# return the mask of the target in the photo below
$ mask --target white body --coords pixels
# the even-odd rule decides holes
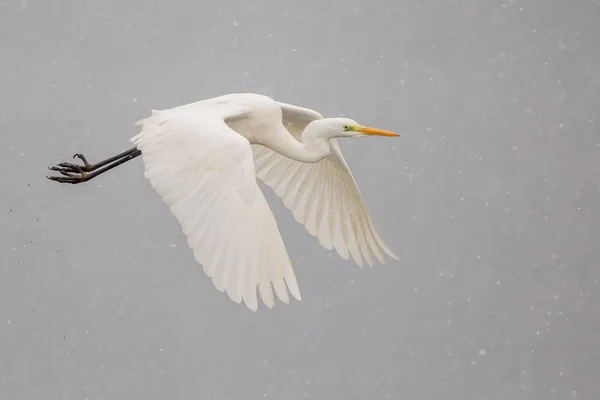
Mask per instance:
[[[344,260],[352,256],[357,263],[373,265],[373,255],[384,264],[386,255],[397,258],[379,236],[360,193],[337,144],[335,136],[359,136],[354,127],[355,122],[347,119],[325,119],[316,111],[277,102],[268,97],[256,94],[230,94],[152,113],[150,117],[138,122],[142,127],[141,132],[131,139],[142,152],[146,176],[180,223],[195,257],[219,291],[225,291],[232,300],[239,303],[243,300],[249,309],[257,310],[257,287],[263,302],[270,308],[274,305],[274,294],[285,303],[289,302],[288,290],[299,301],[300,293],[291,262],[272,213],[256,181],[260,179],[274,190],[294,216],[327,249],[334,248]]]

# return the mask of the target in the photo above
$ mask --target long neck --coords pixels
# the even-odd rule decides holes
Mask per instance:
[[[330,154],[330,147],[328,138],[321,137],[316,129],[314,125],[309,124],[305,129],[301,137],[301,141],[296,140],[282,125],[282,130],[275,135],[274,138],[264,145],[287,157],[301,162],[314,163],[319,161]]]

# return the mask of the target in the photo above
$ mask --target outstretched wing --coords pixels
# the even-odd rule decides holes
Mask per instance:
[[[292,211],[296,220],[305,226],[308,232],[317,237],[321,245],[330,251],[333,247],[342,258],[347,259],[351,256],[362,267],[364,259],[369,266],[373,265],[372,253],[382,263],[386,262],[386,254],[393,258],[398,258],[385,243],[378,233],[364,200],[335,139],[330,139],[331,154],[317,163],[306,163],[295,161],[261,145],[252,145],[257,177],[274,190],[277,196],[283,199],[285,206]],[[299,139],[304,128],[312,121],[324,117],[319,113],[312,110],[283,103],[279,103],[282,109],[282,122],[294,137]]]
[[[234,302],[239,303],[243,300],[247,307],[253,311],[257,310],[257,286],[264,304],[270,308],[274,305],[273,287],[278,298],[285,303],[289,302],[288,289],[296,299],[300,301],[300,294],[291,262],[272,213],[257,184],[253,156],[249,142],[226,125],[224,120],[240,117],[240,111],[196,110],[182,108],[164,111],[154,111],[152,116],[137,123],[142,126],[141,132],[130,140],[141,150],[145,169],[145,175],[179,222],[196,259],[219,291],[225,291]]]

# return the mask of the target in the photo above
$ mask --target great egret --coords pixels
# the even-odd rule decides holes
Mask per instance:
[[[336,137],[399,136],[392,132],[364,126],[349,118],[325,118],[314,110],[278,102],[269,97],[257,94],[243,93],[225,95],[164,110],[153,110],[151,116],[135,123],[142,128],[140,133],[130,139],[136,145],[132,149],[92,165],[82,154],[75,154],[84,164],[61,163],[49,168],[63,175],[48,178],[58,182],[75,184],[87,181],[142,154],[145,170],[145,176],[179,222],[197,261],[218,290],[227,293],[230,299],[239,304],[242,300],[250,310],[257,310],[257,286],[263,303],[271,309],[274,305],[273,287],[280,302],[289,303],[288,290],[297,301],[301,298],[293,268],[273,215],[256,181],[257,177],[273,189],[293,215],[327,249],[334,249],[346,261],[351,255],[358,265],[374,265],[371,253],[382,263],[386,263],[386,255],[398,259],[378,234],[362,196],[340,150]]]

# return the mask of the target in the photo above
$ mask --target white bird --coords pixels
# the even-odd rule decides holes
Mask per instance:
[[[327,249],[334,248],[343,259],[353,258],[358,265],[373,265],[373,257],[386,264],[386,255],[398,259],[379,235],[362,196],[340,150],[336,138],[376,136],[399,136],[392,132],[364,126],[349,118],[325,118],[314,110],[278,102],[264,95],[246,93],[225,95],[164,110],[153,110],[151,116],[137,122],[142,131],[130,139],[135,145],[132,149],[92,165],[80,153],[73,156],[82,160],[83,164],[62,163],[49,168],[64,175],[48,178],[55,181],[74,184],[87,181],[142,154],[145,176],[179,222],[196,259],[219,292],[225,291],[231,300],[239,304],[242,300],[250,310],[257,311],[257,288],[263,303],[270,308],[274,306],[275,296],[284,303],[289,303],[288,291],[298,301],[301,297],[294,271],[274,217],[257,183],[256,177],[272,188],[299,223]]]

